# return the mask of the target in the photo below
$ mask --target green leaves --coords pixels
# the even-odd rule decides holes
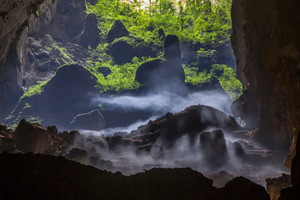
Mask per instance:
[[[197,0],[188,0],[184,1],[180,0],[156,0],[148,1],[148,4],[142,5],[147,1],[136,0],[132,1],[108,0],[98,0],[98,3],[94,6],[88,5],[88,12],[93,12],[97,14],[102,36],[104,39],[113,22],[118,19],[121,19],[131,34],[131,35],[148,43],[152,41],[153,44],[158,46],[161,45],[157,33],[158,29],[163,29],[166,34],[176,34],[181,40],[202,42],[205,45],[212,45],[221,43],[229,39],[229,30],[231,27],[231,17],[230,13],[231,5],[231,0],[217,0],[213,3],[209,0],[205,0],[201,1]],[[151,31],[146,30],[151,20],[155,26],[155,30]]]

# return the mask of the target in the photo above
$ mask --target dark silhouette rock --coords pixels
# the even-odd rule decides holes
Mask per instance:
[[[83,33],[80,37],[80,43],[83,47],[88,48],[89,46],[94,49],[97,47],[100,42],[100,38],[99,33],[100,35],[100,29],[99,31],[97,21],[97,17],[94,13],[90,13],[92,14],[87,15],[85,23],[85,28]]]
[[[201,150],[203,153],[204,159],[206,160],[206,164],[208,164],[212,167],[217,167],[221,166],[225,164],[227,159],[227,148],[225,139],[222,130],[213,130],[215,131],[202,132],[200,135],[200,144]]]
[[[263,186],[258,185],[243,177],[237,177],[232,180],[228,182],[222,190],[222,191],[225,196],[221,199],[236,200],[251,200],[255,199],[264,200],[270,200],[270,198]]]
[[[124,176],[120,173],[113,173],[99,170],[90,166],[85,166],[61,157],[57,157],[46,155],[22,154],[0,154],[0,198],[5,199],[18,199],[20,196],[24,199],[93,199],[109,199],[113,200],[126,199],[143,199],[147,200],[160,199],[171,199],[175,200],[184,199],[190,200],[194,199],[217,200],[221,199],[234,200],[270,200],[263,187],[255,184],[244,178],[237,178],[231,181],[222,189],[218,189],[212,186],[213,182],[199,173],[188,168],[178,169],[152,169],[145,172],[130,176]]]
[[[71,129],[78,130],[101,130],[105,128],[105,120],[102,114],[97,110],[92,110],[91,112],[87,113],[79,114],[74,117],[70,124]]]
[[[98,72],[103,74],[104,77],[107,77],[111,72],[111,70],[107,67],[101,67],[97,69]]]
[[[116,20],[112,26],[109,32],[108,33],[107,37],[107,41],[110,43],[114,41],[116,38],[125,37],[123,36],[128,36],[129,34],[129,33],[121,20]]]

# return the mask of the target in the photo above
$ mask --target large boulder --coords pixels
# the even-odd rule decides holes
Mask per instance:
[[[76,130],[101,130],[105,128],[105,120],[102,114],[97,110],[92,110],[91,112],[87,113],[79,114],[75,116],[70,125],[71,129]]]
[[[85,28],[84,32],[83,33],[80,37],[80,43],[83,47],[88,48],[89,46],[94,49],[97,47],[100,42],[100,38],[99,33],[100,35],[100,29],[99,31],[97,21],[97,17],[93,12],[86,17]]]
[[[112,44],[111,50],[111,54],[114,59],[115,63],[118,64],[122,64],[131,62],[133,58],[135,55],[135,48],[130,44],[126,41],[124,40],[120,40]]]
[[[227,148],[225,139],[222,130],[216,130],[212,131],[202,132],[200,135],[200,147],[206,162],[204,162],[212,167],[217,167],[221,166],[226,163],[227,157]]]
[[[54,124],[61,130],[69,129],[69,122],[79,113],[85,113],[95,108],[91,103],[92,97],[100,92],[96,89],[97,79],[87,70],[79,64],[70,64],[59,68],[55,75],[46,85],[42,87],[43,91],[39,95],[35,95],[31,97],[23,98],[14,114],[22,112],[21,116],[27,117],[30,116],[38,116],[41,121],[43,121],[43,125],[49,126]],[[24,110],[26,104],[32,105],[30,107]]]
[[[43,153],[49,148],[51,140],[50,141],[50,136],[52,133],[46,128],[45,128],[38,124],[34,124],[27,122],[23,119],[19,124],[14,133],[13,134],[13,140],[16,145],[17,149],[24,152]]]
[[[123,36],[128,36],[129,34],[128,30],[126,28],[121,20],[116,20],[112,26],[109,32],[108,33],[107,37],[107,41],[110,43],[114,41],[116,38],[125,37]]]

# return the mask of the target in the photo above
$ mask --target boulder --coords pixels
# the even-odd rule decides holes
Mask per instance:
[[[101,67],[97,69],[98,72],[103,74],[104,77],[107,77],[111,72],[110,68],[106,67]]]
[[[80,37],[80,43],[83,47],[88,48],[89,46],[94,49],[97,47],[100,42],[100,38],[99,33],[100,35],[100,30],[98,29],[97,18],[96,14],[92,13],[91,13],[87,15],[85,24],[85,28],[83,33]]]
[[[116,20],[112,26],[109,32],[108,33],[107,37],[107,41],[110,43],[114,41],[116,38],[125,37],[123,36],[128,36],[129,34],[128,30],[126,28],[121,20]]]
[[[114,59],[115,63],[118,64],[123,64],[131,62],[133,58],[135,55],[135,48],[130,44],[126,41],[124,40],[120,40],[112,44],[111,51],[111,53],[110,53]]]
[[[88,113],[79,114],[74,117],[70,124],[71,129],[78,130],[101,130],[105,128],[105,120],[102,114],[97,110],[93,110]]]
[[[24,120],[22,120],[19,124],[14,133],[13,134],[13,140],[18,150],[25,152],[42,153],[46,151],[50,145],[50,131],[46,128],[42,127],[41,125],[37,124],[30,123]]]
[[[225,142],[224,133],[220,130],[216,130],[212,131],[202,132],[200,135],[200,146],[205,162],[212,167],[217,167],[221,166],[226,163],[227,157],[228,156],[227,151],[226,140]]]
[[[43,87],[43,91],[40,95],[36,95],[30,98],[23,99],[22,105],[28,102],[33,106],[27,109],[28,114],[32,115],[32,113],[38,113],[39,118],[43,121],[44,125],[51,125],[55,124],[58,128],[63,130],[68,129],[69,124],[72,119],[79,113],[84,113],[89,111],[92,109],[91,100],[93,95],[98,94],[99,90],[94,87],[97,85],[97,79],[87,70],[79,64],[70,64],[59,68],[54,77]]]

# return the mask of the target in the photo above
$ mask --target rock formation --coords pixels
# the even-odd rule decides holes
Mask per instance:
[[[280,1],[266,1],[252,0],[248,1],[238,0],[234,0],[232,8],[233,31],[232,40],[232,45],[237,61],[237,70],[238,78],[243,82],[244,90],[242,97],[236,102],[235,108],[238,108],[238,115],[246,122],[249,129],[258,129],[256,137],[266,145],[279,149],[287,150],[291,142],[293,129],[298,133],[300,129],[300,84],[299,68],[300,56],[300,45],[299,41],[300,29],[298,25],[300,22],[298,7],[300,6],[300,1],[290,0],[284,2]]]
[[[173,35],[169,35],[165,38],[164,49],[164,56],[166,60],[164,63],[159,60],[151,61],[147,63],[142,64],[137,70],[135,80],[142,84],[145,88],[150,89],[158,89],[162,90],[167,87],[171,91],[176,91],[180,92],[180,87],[184,87],[185,75],[181,63],[181,49],[178,37]]]
[[[123,176],[120,172],[114,173],[99,170],[89,166],[85,166],[65,159],[61,157],[54,157],[47,155],[19,154],[2,154],[0,157],[0,198],[5,199],[15,199],[21,196],[24,199],[100,199],[168,199],[196,199],[217,200],[221,199],[236,200],[251,200],[255,199],[264,200],[270,200],[263,187],[255,184],[250,181],[243,178],[237,178],[231,181],[222,189],[218,189],[212,186],[212,181],[206,178],[201,174],[188,168],[182,169],[154,169],[138,174],[131,176]]]
[[[112,26],[109,32],[108,33],[107,37],[107,41],[111,43],[112,42],[117,38],[122,38],[120,37],[128,36],[129,34],[128,30],[126,28],[121,20],[116,20]]]
[[[22,119],[10,119],[13,120],[20,120],[29,116],[33,116],[37,115],[42,122],[44,119],[44,125],[55,125],[60,128],[67,129],[69,124],[77,114],[89,112],[91,109],[91,98],[99,91],[94,87],[98,84],[96,78],[87,70],[83,67],[77,64],[71,64],[60,67],[55,76],[44,86],[43,86],[41,94],[30,97],[26,97],[22,99],[14,111],[13,115],[19,116]],[[30,105],[27,109],[23,110],[26,105]],[[8,120],[7,122],[13,122]]]
[[[87,15],[85,23],[85,28],[83,33],[80,37],[80,44],[86,48],[90,47],[89,46],[94,49],[94,48],[98,47],[97,46],[100,42],[100,38],[99,33],[100,35],[100,30],[98,29],[97,18],[95,14],[94,13],[90,13],[92,14]]]

